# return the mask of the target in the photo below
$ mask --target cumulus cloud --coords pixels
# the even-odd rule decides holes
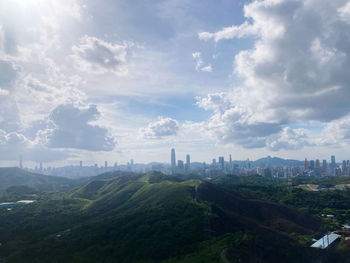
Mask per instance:
[[[79,108],[71,104],[64,105],[60,105],[53,110],[50,115],[50,120],[54,123],[54,128],[46,130],[40,136],[47,141],[47,146],[54,148],[71,148],[95,151],[110,151],[114,149],[115,141],[113,137],[109,136],[108,131],[106,128],[96,125],[91,124],[91,122],[96,120],[99,118],[100,114],[95,105],[91,105],[87,108]]]
[[[266,142],[267,146],[270,150],[277,151],[281,149],[295,150],[299,150],[305,146],[309,146],[310,144],[309,140],[308,139],[307,133],[305,129],[293,129],[289,127],[285,127],[279,134],[269,137]]]
[[[350,116],[347,116],[344,118],[327,123],[320,137],[316,142],[320,145],[327,146],[348,145],[350,144]]]
[[[169,118],[159,117],[157,121],[149,123],[148,126],[140,130],[141,135],[145,138],[152,139],[160,139],[166,137],[173,136],[177,134],[179,130],[179,125],[178,121],[171,118]]]
[[[126,60],[127,52],[129,45],[125,43],[123,44],[116,44],[107,42],[102,40],[95,37],[84,36],[80,40],[80,44],[72,47],[73,55],[71,56],[75,64],[77,69],[91,73],[99,74],[109,72],[120,75],[126,74],[128,70],[126,66]]]
[[[195,52],[191,54],[196,63],[195,69],[199,72],[199,71],[206,72],[212,72],[212,66],[210,64],[206,65],[205,66],[200,52]]]
[[[27,138],[22,134],[17,132],[10,132],[8,133],[0,129],[0,150],[1,160],[18,160],[21,155],[24,158],[29,161],[33,161],[40,162],[38,161],[47,162],[61,160],[65,159],[73,155],[68,151],[62,151],[48,148],[44,145],[39,144],[37,141],[31,140]]]
[[[305,144],[284,143],[295,137],[300,141],[303,137],[300,131],[282,130],[286,127],[313,122],[326,123],[340,119],[350,112],[350,105],[348,101],[350,94],[350,77],[348,70],[350,63],[350,40],[349,36],[350,24],[347,17],[349,8],[347,1],[283,0],[254,1],[246,5],[244,9],[246,20],[242,25],[235,25],[213,33],[203,32],[199,34],[199,39],[219,41],[252,36],[255,44],[252,49],[240,51],[235,57],[234,64],[234,73],[242,79],[242,84],[225,94],[225,108],[221,107],[211,100],[219,95],[210,95],[197,103],[204,108],[214,110],[213,116],[210,121],[210,126],[224,141],[228,139],[234,143],[240,144],[246,147],[251,147],[250,143],[241,142],[241,137],[245,134],[258,147],[264,145],[271,149],[290,148],[297,149]],[[269,136],[277,136],[281,135],[280,139],[270,141]]]

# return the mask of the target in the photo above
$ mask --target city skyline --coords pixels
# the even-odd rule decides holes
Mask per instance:
[[[82,160],[87,163],[126,162],[133,158],[145,164],[154,160],[167,161],[169,148],[176,147],[178,156],[185,156],[189,151],[193,160],[210,162],[213,156],[227,156],[231,154],[233,159],[258,159],[268,155],[291,159],[310,158],[317,155],[319,160],[327,159],[330,152],[340,159],[347,159],[350,143],[350,77],[348,70],[350,51],[347,47],[350,24],[350,4],[344,0],[314,2],[314,0],[206,1],[170,0],[130,2],[119,0],[100,3],[90,0],[3,0],[0,13],[0,166],[17,166],[20,155],[31,167],[37,163],[59,166],[74,164]]]

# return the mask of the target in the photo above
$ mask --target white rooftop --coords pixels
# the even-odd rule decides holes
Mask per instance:
[[[317,241],[313,244],[312,243],[311,247],[324,249],[328,247],[330,245],[336,240],[340,237],[340,235],[333,233],[326,235]]]

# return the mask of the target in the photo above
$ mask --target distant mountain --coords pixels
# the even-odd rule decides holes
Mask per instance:
[[[276,157],[266,156],[268,157],[262,158],[252,162],[253,166],[256,167],[266,167],[270,166],[274,167],[293,166],[303,166],[304,164],[303,162],[298,160],[284,159]]]
[[[49,176],[38,174],[31,173],[21,169],[13,167],[14,168],[0,168],[0,190],[4,190],[10,187],[19,186],[24,186],[32,188],[38,190],[60,190],[69,188],[78,184],[74,181],[66,178],[61,177]]]
[[[0,225],[2,240],[1,260],[8,263],[15,262],[165,262],[221,262],[220,253],[227,247],[238,248],[247,255],[255,255],[254,262],[310,262],[311,249],[300,246],[297,240],[298,236],[314,234],[320,226],[320,220],[294,208],[260,200],[243,198],[238,192],[231,191],[214,184],[198,180],[184,180],[180,178],[153,172],[145,175],[131,176],[120,176],[110,179],[100,178],[63,194],[60,198],[42,200],[12,212],[0,214]]]

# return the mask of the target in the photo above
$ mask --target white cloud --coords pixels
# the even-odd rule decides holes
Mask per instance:
[[[206,72],[212,72],[212,66],[210,64],[206,65],[205,66],[200,52],[195,52],[191,54],[196,63],[195,69],[199,72],[199,71]]]
[[[299,150],[304,147],[310,145],[310,143],[308,139],[307,133],[305,129],[293,129],[289,127],[285,127],[279,134],[272,136],[267,139],[267,145],[268,149],[270,149],[274,151],[277,151],[281,149],[294,150]]]
[[[66,150],[65,151],[50,149],[45,146],[40,144],[36,141],[32,141],[27,138],[22,134],[17,132],[10,132],[8,133],[0,129],[0,150],[1,160],[18,160],[20,156],[23,156],[26,160],[31,161],[40,162],[38,161],[47,162],[61,160],[65,159],[71,156],[73,154]]]
[[[239,26],[226,27],[219,31],[214,33],[204,32],[199,33],[198,36],[200,40],[208,40],[213,39],[217,42],[224,39],[231,39],[237,37],[237,38],[241,38],[249,35],[253,35],[257,33],[257,28],[247,22],[245,22],[245,23]]]
[[[50,120],[54,123],[54,128],[43,131],[41,135],[47,142],[47,146],[53,148],[70,148],[87,150],[92,151],[110,151],[114,149],[115,145],[115,139],[108,134],[108,130],[105,128],[91,123],[99,118],[100,114],[95,105],[91,105],[87,108],[79,108],[71,104],[64,105],[60,105],[53,110],[50,115]]]
[[[311,122],[327,123],[341,118],[350,112],[350,105],[348,101],[350,94],[350,77],[348,70],[350,63],[350,39],[348,35],[350,24],[346,18],[348,13],[348,5],[343,1],[287,0],[254,1],[244,7],[246,20],[242,25],[234,26],[212,33],[203,32],[199,34],[199,39],[219,41],[249,36],[253,36],[254,44],[253,49],[240,51],[235,57],[234,64],[234,73],[242,79],[242,85],[236,87],[225,94],[225,98],[218,104],[211,99],[223,97],[217,94],[212,94],[198,101],[198,105],[206,109],[210,109],[214,111],[208,125],[222,142],[230,142],[248,147],[265,147],[275,150],[282,148],[299,149],[311,139],[303,136],[301,130],[292,130],[283,127],[291,127],[297,124],[307,124]],[[224,103],[224,108],[219,104]]]
[[[166,137],[177,135],[179,131],[179,125],[178,121],[171,118],[169,118],[159,117],[157,121],[149,123],[147,127],[140,129],[140,133],[144,138],[153,139],[160,139]]]
[[[338,9],[338,11],[339,15],[342,20],[348,23],[350,23],[350,2],[348,2],[343,6]]]
[[[102,40],[95,37],[84,36],[80,40],[80,45],[72,47],[73,55],[71,56],[74,62],[77,69],[85,72],[99,74],[109,72],[119,75],[123,75],[127,74],[128,70],[126,65],[126,61],[127,51],[130,45],[125,43],[121,44],[116,44],[107,42]]]

